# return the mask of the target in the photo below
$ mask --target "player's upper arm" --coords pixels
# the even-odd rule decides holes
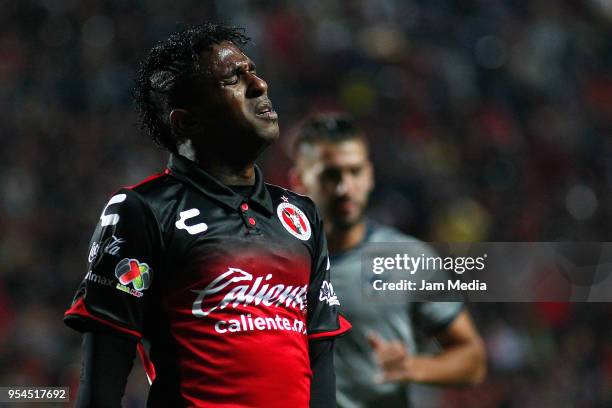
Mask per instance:
[[[480,382],[484,378],[486,371],[486,351],[484,343],[476,328],[468,311],[463,309],[451,323],[444,329],[440,331],[435,335],[436,339],[444,349],[455,347],[463,347],[469,350],[472,362],[476,368],[475,370],[474,381],[476,383]]]
[[[468,311],[464,309],[457,315],[455,319],[446,326],[446,328],[438,332],[435,336],[436,338],[443,346],[453,344],[471,342],[476,343],[482,341],[473,322]]]
[[[307,327],[310,340],[334,337],[345,333],[351,329],[350,323],[340,315],[340,301],[334,291],[331,276],[331,268],[325,234],[322,220],[315,205],[310,201],[314,212],[313,233],[313,251],[312,268],[307,300],[308,308],[308,318]]]
[[[162,244],[159,226],[150,208],[136,192],[126,189],[121,189],[111,197],[102,210],[89,247],[89,254],[85,256],[87,263],[84,277],[77,291],[70,308],[65,314],[65,321],[68,326],[80,331],[109,331],[137,339],[142,337],[144,322],[150,300],[155,274],[160,272]]]
[[[462,313],[464,304],[458,296],[448,291],[444,292],[438,291],[431,301],[418,302],[410,304],[412,317],[413,317],[416,325],[428,335],[435,335],[440,332],[446,330],[449,325],[456,321],[457,317]],[[449,277],[448,272],[442,269],[432,271],[423,269],[422,274],[428,282],[445,282]],[[424,254],[424,256],[434,258],[438,256],[437,252],[429,245],[423,242],[416,241],[410,245],[415,253]]]

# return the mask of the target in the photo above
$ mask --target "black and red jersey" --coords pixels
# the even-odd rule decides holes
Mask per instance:
[[[262,407],[308,407],[311,375],[308,353],[308,341],[316,338],[337,336],[351,327],[338,313],[339,303],[330,281],[330,268],[322,221],[311,199],[282,188],[264,183],[261,172],[256,167],[256,183],[247,199],[219,182],[193,162],[173,154],[165,171],[134,186],[120,189],[104,207],[90,245],[87,272],[65,317],[65,323],[79,331],[108,330],[150,343],[150,364],[145,364],[152,383],[148,401],[149,406]],[[141,356],[148,361],[140,345]]]

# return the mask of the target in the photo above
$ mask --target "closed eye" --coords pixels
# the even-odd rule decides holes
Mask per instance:
[[[245,75],[247,73],[251,74],[256,75],[256,69],[255,64],[251,63],[247,66],[243,65],[239,65],[233,70],[229,76],[223,78],[222,83],[225,85],[234,85],[238,83],[241,76]]]

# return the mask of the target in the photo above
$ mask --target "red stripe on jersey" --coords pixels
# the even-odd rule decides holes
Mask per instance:
[[[136,331],[122,327],[116,324],[106,320],[93,315],[88,311],[84,303],[83,298],[80,298],[65,312],[64,317],[71,315],[75,315],[90,319],[103,324],[110,327],[115,330],[128,334],[135,337],[140,340],[143,337],[142,334]]]
[[[139,186],[168,174],[170,173],[170,169],[165,169],[163,172],[159,173],[153,174],[149,176],[143,180],[133,185],[123,187],[123,188],[128,189],[133,189]]]
[[[311,340],[325,338],[336,337],[344,334],[349,331],[352,327],[351,323],[345,318],[341,315],[339,315],[339,322],[340,326],[337,330],[312,334],[308,334],[308,339]]]
[[[152,383],[156,376],[156,371],[154,366],[147,354],[141,342],[142,334],[136,331],[128,329],[93,315],[88,311],[84,303],[83,298],[80,298],[65,312],[64,317],[71,315],[75,315],[96,321],[110,327],[115,330],[128,334],[137,338],[139,341],[137,345],[137,350],[143,365],[144,371]]]
[[[143,345],[140,341],[137,346],[137,350],[143,365],[144,370],[151,384],[155,380],[156,376],[156,371],[154,366],[148,355],[145,350]]]

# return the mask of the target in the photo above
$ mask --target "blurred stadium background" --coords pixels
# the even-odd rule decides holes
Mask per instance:
[[[352,112],[369,132],[378,182],[370,215],[428,241],[610,241],[612,209],[612,1],[424,0],[310,0],[282,2],[234,0],[172,2],[161,0],[90,1],[68,0],[0,0],[0,292],[0,385],[77,385],[80,361],[80,336],[63,326],[61,317],[85,271],[88,241],[107,197],[119,186],[131,184],[164,167],[166,156],[139,133],[129,94],[136,63],[152,45],[177,27],[177,22],[225,21],[246,27],[254,43],[248,52],[269,84],[271,96],[280,117],[283,140],[267,152],[261,163],[270,182],[286,185],[290,127],[306,113],[333,108]],[[468,390],[419,391],[421,407],[611,407],[612,399],[612,306],[608,304],[472,304],[471,308],[488,346],[490,374],[484,385]],[[136,361],[125,406],[143,406],[145,378]]]

